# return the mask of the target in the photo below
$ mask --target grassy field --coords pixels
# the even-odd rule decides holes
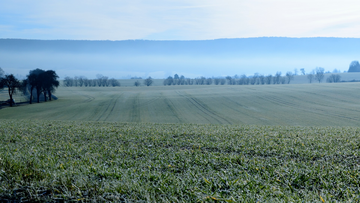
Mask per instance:
[[[324,84],[301,84],[258,86],[203,86],[103,87],[86,88],[60,87],[55,94],[59,99],[54,101],[0,109],[0,201],[89,201],[158,202],[360,202],[360,127],[360,87],[359,83]],[[0,93],[0,100],[5,100],[7,96],[5,91]],[[17,101],[23,98],[18,94]]]
[[[4,108],[0,110],[0,118],[7,119],[28,119],[61,120],[134,122],[169,123],[223,124],[273,125],[312,126],[358,126],[360,122],[360,83],[347,83],[327,84],[303,84],[252,86],[178,86],[130,87],[96,87],[92,88],[78,87],[60,87],[55,94],[59,99],[55,101],[11,108]],[[6,98],[6,94],[1,94],[1,100]]]
[[[15,120],[0,120],[0,199],[40,201],[89,200],[104,201],[157,202],[313,202],[360,202],[359,151],[360,147],[359,128],[349,127],[283,127],[236,125],[182,124],[162,124],[65,121]]]

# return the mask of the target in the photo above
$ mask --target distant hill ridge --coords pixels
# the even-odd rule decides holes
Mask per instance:
[[[43,40],[21,39],[0,39],[0,50],[11,52],[12,51],[16,52],[39,51],[65,52],[104,53],[110,52],[132,54],[130,53],[145,54],[149,53],[154,54],[159,54],[163,53],[170,54],[189,54],[193,53],[202,54],[236,54],[259,53],[265,53],[269,52],[274,53],[288,52],[295,53],[301,52],[329,54],[336,54],[340,52],[343,54],[347,52],[352,53],[358,51],[360,44],[360,38],[327,38],[323,37],[311,38],[296,38],[274,37],[261,37],[259,38],[218,39],[212,40],[176,41],[134,40],[111,41],[71,40]]]
[[[38,68],[55,70],[61,77],[78,75],[93,78],[97,73],[118,78],[137,76],[146,77],[151,76],[155,78],[165,78],[176,73],[190,77],[206,76],[204,77],[250,74],[256,73],[265,74],[274,74],[279,71],[284,74],[288,71],[304,69],[308,73],[317,67],[322,67],[327,71],[339,70],[344,71],[349,69],[349,64],[353,61],[360,60],[359,56],[360,38],[297,38],[275,37],[262,37],[258,38],[247,38],[183,41],[126,40],[118,41],[62,40],[1,39],[0,40],[0,66],[6,71],[12,69],[14,74],[26,75],[29,70]]]

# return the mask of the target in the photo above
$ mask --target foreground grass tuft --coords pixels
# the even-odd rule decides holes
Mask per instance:
[[[255,202],[260,201],[295,202],[308,201],[312,202],[345,201],[355,202],[360,200],[360,160],[359,156],[360,146],[360,128],[313,127],[288,127],[176,124],[147,124],[125,123],[44,121],[11,120],[0,120],[0,199],[41,201],[86,200],[109,201],[190,202],[205,201],[214,202],[218,201],[229,202]]]

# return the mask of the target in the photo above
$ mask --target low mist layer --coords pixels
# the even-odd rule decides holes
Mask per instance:
[[[323,67],[327,72],[336,69],[343,71],[348,70],[350,62],[358,59],[358,48],[360,44],[360,39],[354,38],[300,38],[265,37],[261,38],[226,39],[193,41],[160,41],[138,40],[110,41],[50,40],[0,39],[0,65],[4,70],[24,77],[29,70],[37,68],[55,70],[61,78],[77,75],[93,78],[98,74],[110,75],[116,78],[128,78],[136,76],[141,77],[165,78],[176,73],[190,77],[203,76],[207,77],[245,74],[249,75],[257,72],[261,74],[273,74],[278,71],[285,72],[303,68],[308,72],[317,67]]]

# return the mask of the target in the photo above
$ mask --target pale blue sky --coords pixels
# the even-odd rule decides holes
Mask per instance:
[[[360,37],[360,1],[356,0],[214,0],[133,0],[126,1],[118,0],[32,0],[0,0],[0,38],[45,39],[77,39],[100,40],[148,39],[163,40],[195,40],[225,38],[259,37],[267,36],[302,37]]]

